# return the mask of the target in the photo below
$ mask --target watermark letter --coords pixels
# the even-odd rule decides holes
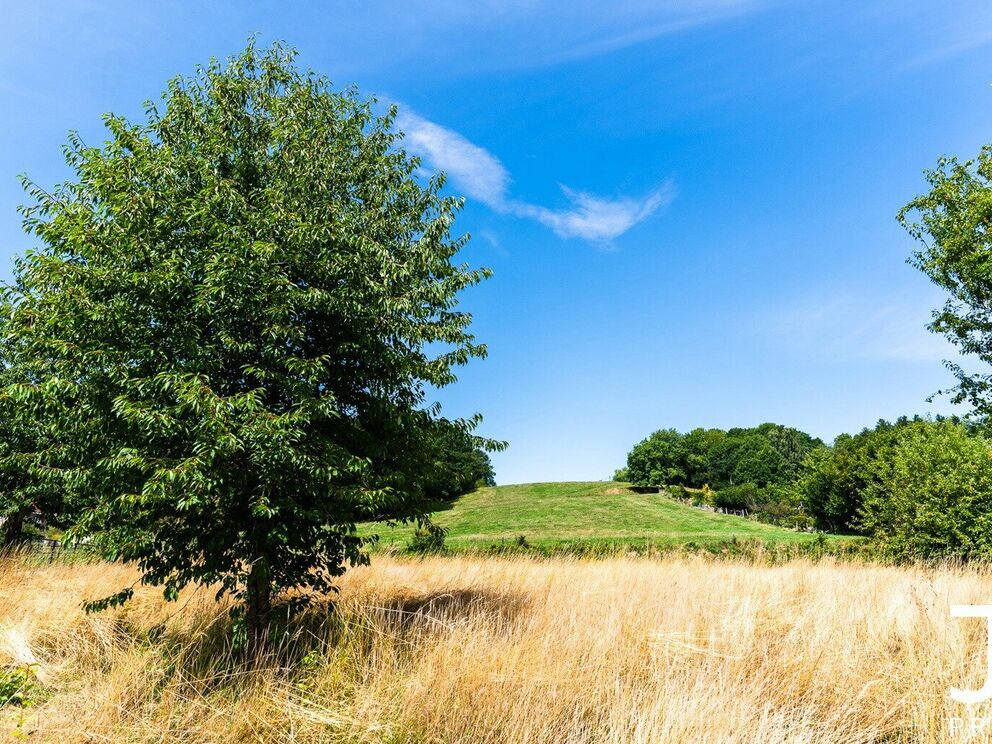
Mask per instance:
[[[954,687],[950,689],[950,697],[957,702],[967,704],[980,703],[992,698],[992,628],[989,627],[992,620],[992,605],[951,605],[951,618],[973,618],[982,617],[986,618],[987,641],[986,646],[986,675],[984,685],[979,690],[964,690]]]

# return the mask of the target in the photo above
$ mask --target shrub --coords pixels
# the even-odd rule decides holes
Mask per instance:
[[[421,555],[443,553],[447,551],[445,543],[446,531],[445,529],[436,525],[432,525],[424,529],[417,528],[407,544],[407,552]]]
[[[890,458],[877,463],[878,475],[866,492],[862,522],[884,553],[896,558],[992,557],[992,454],[988,443],[983,437],[971,434],[963,425],[950,421],[933,422],[922,421],[901,428]]]

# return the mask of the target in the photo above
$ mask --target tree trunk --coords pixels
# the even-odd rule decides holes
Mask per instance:
[[[249,654],[254,655],[264,651],[267,644],[269,614],[271,607],[271,584],[267,559],[260,557],[253,562],[251,570],[247,579],[245,616]]]
[[[31,511],[31,506],[21,508],[21,509],[7,517],[2,526],[2,543],[0,547],[7,548],[23,541],[24,537],[23,531],[24,521]]]

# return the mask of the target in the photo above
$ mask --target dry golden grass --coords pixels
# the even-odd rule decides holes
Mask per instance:
[[[0,562],[0,662],[7,664],[37,663],[40,682],[36,706],[23,713],[8,706],[1,721],[8,732],[16,727],[33,742],[146,742],[337,741],[358,742],[928,742],[969,740],[951,735],[949,725],[968,727],[969,716],[992,715],[989,705],[967,707],[948,700],[948,686],[979,687],[984,680],[985,629],[982,620],[951,620],[949,604],[992,602],[992,572],[974,568],[922,569],[800,562],[774,567],[697,558],[578,560],[439,558],[410,561],[381,556],[371,568],[354,570],[343,579],[337,614],[316,613],[267,659],[249,665],[226,651],[226,612],[207,591],[187,592],[177,604],[165,604],[155,590],[141,590],[125,609],[86,617],[79,601],[118,589],[136,578],[127,567],[102,564],[33,565],[21,557]]]

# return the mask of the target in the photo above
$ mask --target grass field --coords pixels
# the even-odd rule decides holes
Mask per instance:
[[[185,590],[176,603],[165,603],[158,590],[139,586],[130,606],[85,616],[79,602],[132,584],[138,576],[128,567],[99,563],[43,564],[14,557],[0,559],[0,670],[32,669],[31,707],[0,706],[0,734],[34,742],[318,742],[410,744],[694,744],[701,742],[820,744],[987,741],[984,735],[965,737],[972,720],[987,730],[992,705],[959,706],[947,697],[950,685],[976,689],[984,680],[986,637],[983,621],[950,619],[949,603],[988,603],[992,582],[987,567],[919,568],[801,560],[777,566],[695,556],[605,559],[453,556],[406,559],[383,555],[342,577],[336,610],[317,609],[265,658],[249,662],[228,650],[228,605],[214,601],[211,589]]]
[[[435,521],[448,530],[447,545],[454,549],[486,548],[503,543],[511,544],[521,535],[532,545],[542,547],[592,546],[618,544],[634,546],[654,545],[661,548],[693,544],[703,546],[725,543],[731,540],[760,540],[773,543],[791,543],[814,540],[814,535],[768,525],[740,517],[710,512],[688,506],[659,493],[636,493],[623,485],[610,482],[572,482],[523,484],[481,489],[462,497],[434,514]],[[375,525],[366,530],[378,534],[383,548],[404,546],[414,530],[407,526],[394,527]]]

